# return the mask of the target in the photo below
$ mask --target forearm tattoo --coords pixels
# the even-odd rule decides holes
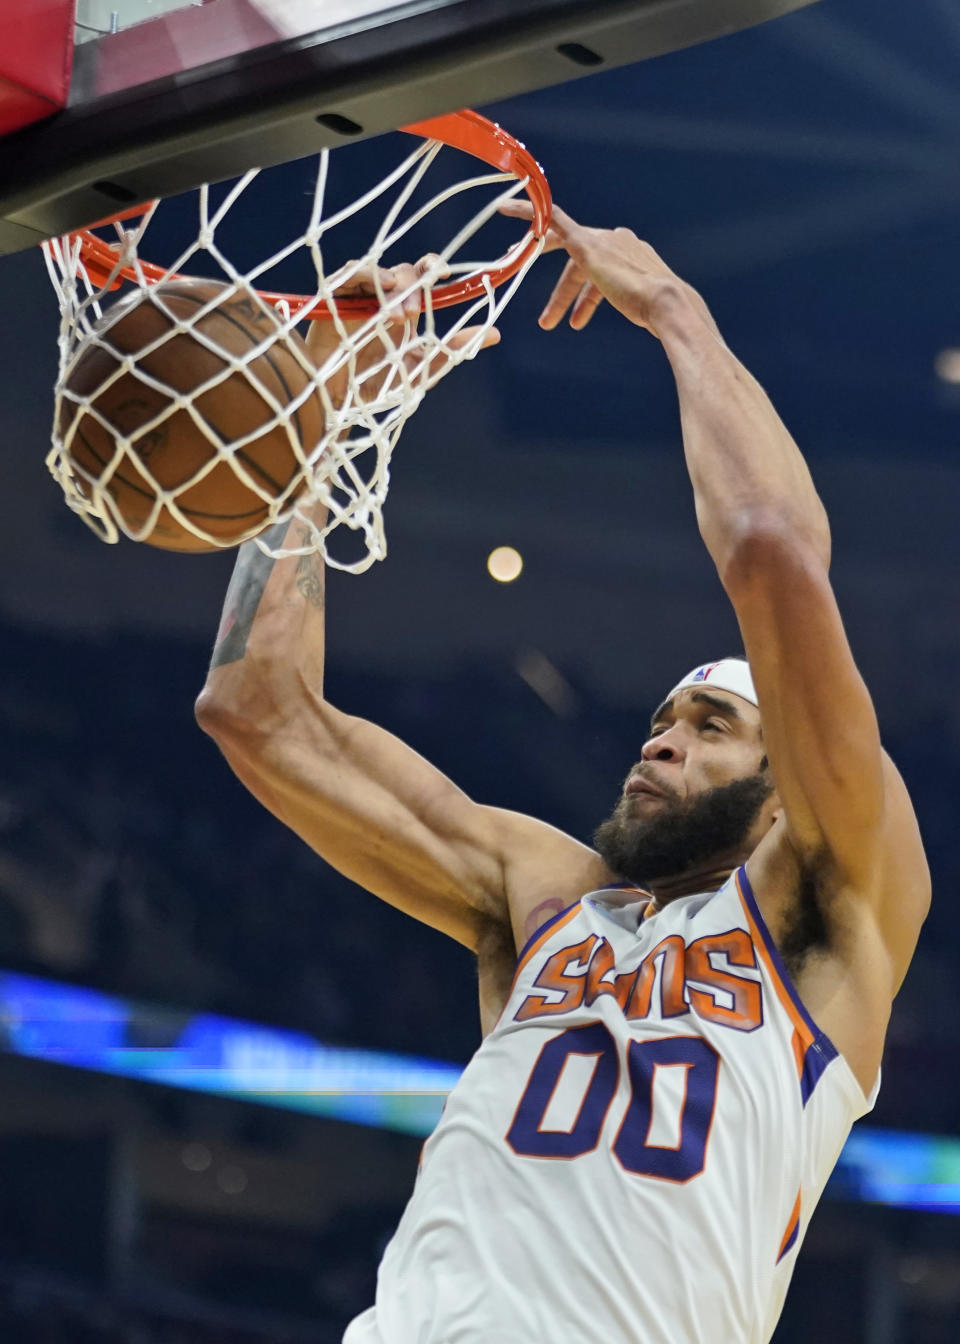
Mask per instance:
[[[302,555],[298,560],[296,575],[296,588],[311,606],[322,607],[324,602],[324,591],[325,569],[322,556],[316,553]],[[310,535],[304,528],[304,541]]]
[[[252,542],[247,542],[240,550],[237,563],[227,591],[222,619],[211,662],[213,668],[238,661],[244,656],[252,627],[265,589],[276,561]],[[311,606],[322,608],[324,601],[325,566],[319,554],[306,554],[298,558],[295,576],[296,589]],[[268,545],[280,546],[286,530],[286,524],[280,524],[263,535]],[[299,538],[301,544],[307,543],[312,535],[310,529],[303,526]]]
[[[251,541],[241,547],[236,565],[227,591],[222,619],[211,661],[212,668],[238,661],[244,656],[249,635],[266,585],[276,562]],[[265,533],[265,540],[272,545],[279,545],[286,530],[286,524],[281,524]]]

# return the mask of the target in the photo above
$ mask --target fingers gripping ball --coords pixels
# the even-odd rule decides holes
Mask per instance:
[[[98,490],[110,497],[106,505],[138,539],[163,549],[205,552],[252,537],[269,522],[272,502],[291,503],[305,487],[304,461],[323,435],[323,404],[311,381],[312,361],[296,332],[281,333],[281,319],[250,295],[210,281],[169,282],[121,301],[105,313],[67,375],[57,426],[80,491],[89,498]],[[264,340],[271,340],[261,353],[244,360]],[[292,401],[298,403],[289,416],[283,411]],[[208,313],[202,309],[223,296]]]

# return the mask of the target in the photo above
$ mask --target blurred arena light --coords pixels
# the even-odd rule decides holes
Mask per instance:
[[[940,380],[953,385],[960,385],[960,348],[946,348],[937,355],[935,362],[935,370]]]
[[[514,547],[505,545],[495,548],[489,555],[487,561],[487,569],[491,576],[500,583],[507,583],[516,580],[523,570],[523,559],[521,555]]]
[[[218,1171],[216,1177],[217,1184],[224,1193],[230,1195],[240,1195],[247,1189],[248,1179],[245,1172],[240,1168],[234,1165],[227,1165]]]
[[[518,675],[559,718],[572,718],[578,710],[578,699],[574,689],[553,662],[538,649],[527,649],[518,656],[515,666]]]
[[[201,1173],[209,1169],[212,1163],[212,1155],[210,1150],[205,1144],[197,1142],[186,1144],[181,1154],[183,1165],[189,1170],[196,1173]]]

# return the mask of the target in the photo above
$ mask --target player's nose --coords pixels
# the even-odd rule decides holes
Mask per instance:
[[[641,761],[680,762],[683,758],[683,750],[682,737],[675,726],[648,740],[644,745],[641,752]]]

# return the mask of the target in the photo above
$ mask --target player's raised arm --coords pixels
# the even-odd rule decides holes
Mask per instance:
[[[598,864],[591,850],[538,821],[474,803],[436,768],[381,727],[331,706],[324,693],[324,564],[317,554],[273,560],[250,541],[239,552],[207,681],[197,703],[197,720],[219,745],[235,773],[261,802],[335,867],[373,893],[478,951],[485,1016],[489,1025],[512,969],[514,939],[526,941],[528,917],[547,919],[552,907],[535,914],[536,906],[580,884],[581,871]],[[294,520],[284,543],[289,550],[307,542],[309,528]],[[284,541],[276,530],[266,538],[272,548]],[[520,894],[508,905],[511,887]],[[320,339],[333,339],[322,327]]]
[[[929,901],[929,879],[915,817],[902,781],[882,749],[874,707],[850,649],[829,577],[830,537],[826,516],[800,452],[762,388],[710,329],[697,299],[683,286],[667,289],[656,309],[655,328],[673,367],[679,393],[685,451],[700,529],[736,613],[757,689],[767,753],[785,816],[786,839],[808,871],[820,881],[824,899],[851,900],[874,911],[889,960],[892,992],[905,974]]]
[[[929,899],[928,875],[913,810],[898,774],[883,752],[873,705],[852,656],[829,579],[830,535],[826,515],[801,454],[762,388],[728,349],[701,297],[671,271],[653,249],[628,230],[583,229],[560,211],[555,213],[553,244],[569,252],[568,264],[540,319],[543,327],[554,327],[569,311],[571,326],[584,327],[603,298],[660,340],[673,368],[679,395],[686,460],[693,487],[699,528],[735,610],[757,689],[767,753],[784,813],[785,839],[807,870],[816,872],[830,892],[874,911],[888,958],[892,990],[905,973]]]
[[[319,555],[272,560],[250,542],[239,551],[207,680],[197,703],[198,722],[217,742],[235,773],[260,801],[334,865],[365,886],[470,945],[477,939],[469,915],[495,909],[497,878],[494,861],[485,855],[479,834],[472,853],[461,812],[472,822],[475,809],[449,782],[382,729],[339,711],[324,697],[324,567]],[[292,523],[286,546],[303,544],[302,524]],[[276,546],[283,538],[275,533],[267,539]]]

